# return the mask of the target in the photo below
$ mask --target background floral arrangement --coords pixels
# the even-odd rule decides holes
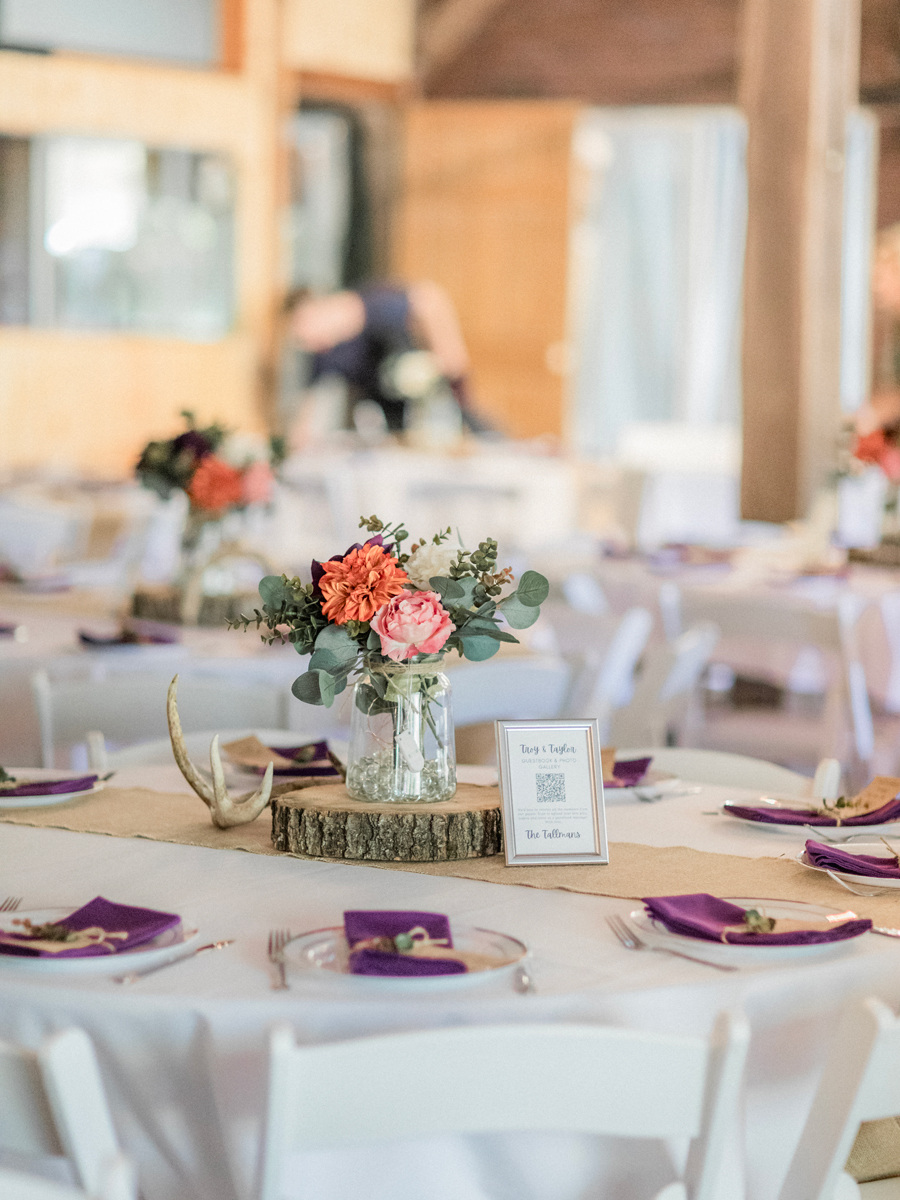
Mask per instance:
[[[369,671],[370,683],[359,691],[357,703],[367,712],[387,711],[392,707],[385,697],[390,683],[377,669],[394,664],[436,661],[452,649],[473,662],[492,658],[502,642],[518,642],[516,637],[500,627],[500,615],[511,628],[524,629],[536,622],[549,589],[548,581],[536,571],[525,571],[514,590],[501,594],[515,582],[509,567],[497,570],[497,542],[489,537],[472,552],[449,543],[450,529],[413,544],[408,553],[401,548],[409,535],[400,523],[389,529],[374,515],[359,522],[373,536],[324,562],[312,562],[312,581],[306,585],[298,578],[268,576],[260,582],[262,609],[233,623],[233,627],[264,626],[263,640],[291,642],[300,654],[312,654],[308,670],[293,683],[293,694],[306,703],[329,706],[346,687],[350,673]]]
[[[185,432],[167,441],[152,441],[143,450],[136,468],[138,480],[167,499],[175,489],[183,489],[189,497],[192,515],[205,519],[216,519],[233,509],[270,502],[275,477],[274,470],[285,457],[283,438],[271,438],[268,442],[233,433],[216,423],[202,429],[197,427],[193,413],[185,410],[182,414],[188,427]]]

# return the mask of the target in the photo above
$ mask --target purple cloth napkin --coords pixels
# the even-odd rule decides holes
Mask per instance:
[[[805,850],[808,861],[814,866],[829,870],[876,878],[900,879],[900,868],[897,864],[897,860],[885,855],[877,856],[852,854],[834,845],[828,845],[807,839]]]
[[[349,960],[351,973],[378,976],[430,976],[466,973],[465,963],[449,959],[432,959],[371,949],[351,950],[356,943],[377,937],[395,937],[399,934],[408,932],[417,926],[423,927],[432,939],[447,939],[447,946],[453,946],[448,917],[440,914],[410,911],[374,911],[354,910],[344,912],[344,927],[346,939],[351,951]]]
[[[647,912],[673,933],[720,943],[725,927],[741,925],[746,909],[706,893],[695,894],[643,899]],[[727,935],[728,944],[780,946],[799,946],[840,941],[857,936],[871,928],[872,921],[859,919],[845,922],[828,931],[799,931],[765,934],[742,933],[731,930]]]
[[[39,781],[8,788],[0,788],[0,799],[7,797],[16,797],[39,796],[84,791],[93,787],[99,777],[95,774],[81,777],[52,781]]]
[[[141,945],[181,923],[180,915],[113,903],[99,896],[58,922],[74,930],[99,927],[109,932],[127,932],[127,939],[112,941],[117,953]],[[53,954],[30,947],[27,939],[23,939],[20,947],[0,943],[0,953],[28,957],[67,958],[108,955],[111,951],[99,946],[91,946]]]
[[[628,760],[615,763],[613,769],[613,781],[604,781],[604,788],[623,788],[635,786],[643,779],[652,761],[652,757],[646,757],[633,760]]]
[[[313,744],[313,758],[302,764],[298,762],[295,766],[287,767],[274,767],[274,774],[278,776],[296,777],[331,776],[342,778],[341,774],[334,766],[328,758],[328,751],[327,740]],[[298,746],[294,747],[266,747],[274,753],[286,758],[294,758],[300,751],[308,748],[308,746]],[[254,768],[262,774],[263,768]]]
[[[794,825],[837,826],[836,818],[818,815],[808,810],[761,808],[726,805],[725,812],[745,819],[761,822]],[[886,805],[879,809],[856,816],[842,819],[841,826],[863,826],[890,822],[900,818],[900,794]]]

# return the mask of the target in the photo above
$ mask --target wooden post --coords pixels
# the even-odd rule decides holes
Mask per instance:
[[[847,109],[858,102],[860,0],[745,0],[741,101],[748,120],[748,177],[749,197],[744,314],[742,516],[779,522],[803,515],[834,461],[840,418],[840,299],[845,124]]]

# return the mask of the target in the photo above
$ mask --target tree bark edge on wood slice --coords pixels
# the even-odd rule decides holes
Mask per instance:
[[[310,857],[374,861],[423,862],[455,861],[501,854],[503,848],[499,790],[494,788],[460,784],[454,797],[442,802],[376,803],[351,800],[343,785],[330,784],[272,798],[272,843],[277,850]]]

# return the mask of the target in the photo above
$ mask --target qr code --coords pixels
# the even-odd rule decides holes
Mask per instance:
[[[538,803],[545,802],[565,802],[565,773],[536,773],[536,799]]]

